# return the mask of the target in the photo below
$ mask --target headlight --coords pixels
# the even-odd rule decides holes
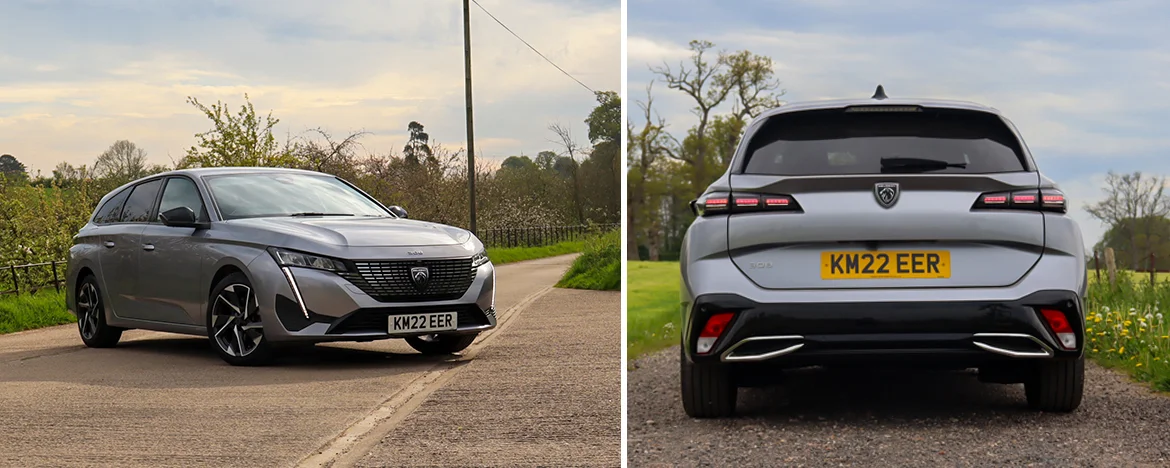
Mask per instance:
[[[490,260],[485,251],[481,251],[472,257],[472,268],[477,268],[482,265],[488,263]]]
[[[274,247],[267,249],[279,265],[284,266],[292,266],[310,268],[336,272],[347,271],[348,269],[344,263],[338,260],[332,258],[277,248]]]

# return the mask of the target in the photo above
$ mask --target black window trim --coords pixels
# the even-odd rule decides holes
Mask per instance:
[[[211,216],[207,209],[207,203],[203,196],[202,192],[198,183],[191,177],[180,174],[175,174],[166,177],[160,189],[155,201],[153,209],[154,214],[151,218],[150,224],[162,224],[158,218],[162,198],[168,185],[172,179],[186,179],[192,183],[196,189],[196,193],[199,198],[202,205],[201,209],[202,213],[196,213],[197,219],[202,216],[206,216],[206,221],[211,223]]]

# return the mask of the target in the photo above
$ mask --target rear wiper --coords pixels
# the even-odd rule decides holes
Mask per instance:
[[[293,217],[299,217],[322,216],[354,216],[353,214],[347,213],[334,213],[312,212],[300,212],[287,215]]]
[[[882,169],[900,169],[929,171],[934,170],[941,170],[949,168],[966,168],[968,163],[952,163],[942,160],[919,158],[892,157],[894,158],[883,158],[880,160]]]

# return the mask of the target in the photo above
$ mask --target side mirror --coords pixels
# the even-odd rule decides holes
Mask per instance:
[[[393,205],[388,207],[389,211],[398,217],[403,218],[408,218],[407,211],[403,208],[397,205]]]
[[[194,212],[191,208],[184,206],[180,206],[160,213],[159,217],[164,225],[172,227],[201,228],[207,228],[207,223],[199,223]]]

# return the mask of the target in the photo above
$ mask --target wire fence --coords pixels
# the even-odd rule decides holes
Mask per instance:
[[[580,240],[592,235],[606,232],[620,228],[620,224],[596,224],[589,225],[554,226],[486,229],[481,232],[479,237],[488,247],[538,247],[562,242]],[[55,261],[32,264],[0,266],[0,296],[10,294],[29,293],[44,289],[51,288],[60,291],[65,282],[66,261]]]
[[[478,235],[487,247],[535,247],[555,244],[562,242],[580,240],[595,234],[603,233],[620,228],[620,224],[606,224],[532,227],[518,228],[499,228],[482,230]]]
[[[31,293],[42,289],[53,288],[59,292],[64,283],[64,274],[66,262],[62,261],[49,262],[21,265],[11,265],[0,268],[0,291],[0,296],[8,294]]]

